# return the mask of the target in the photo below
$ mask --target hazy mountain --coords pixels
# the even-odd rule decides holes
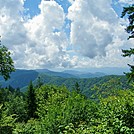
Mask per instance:
[[[65,70],[61,72],[66,73],[74,75],[82,74],[82,72],[81,71],[71,70]]]
[[[75,78],[77,77],[72,74],[61,72],[49,71],[51,70],[45,69],[37,69],[36,71],[40,73],[45,74],[51,76],[56,76],[66,78]]]
[[[85,78],[97,78],[105,76],[106,74],[123,74],[123,72],[127,72],[121,68],[122,69],[116,68],[100,68],[102,69],[98,69],[80,70],[67,70],[60,72],[52,71],[47,69],[29,70],[19,70],[17,69],[15,73],[14,71],[11,75],[11,78],[7,81],[5,81],[1,76],[0,79],[0,86],[1,84],[4,88],[5,87],[10,85],[15,88],[19,87],[20,88],[24,87],[28,85],[30,81],[36,81],[39,75],[44,77],[43,78],[44,83],[57,84],[57,85],[64,84],[64,80],[65,82],[68,78],[68,81],[72,80],[75,81],[78,79]],[[68,84],[66,85],[72,86],[71,82]],[[110,72],[111,70],[111,73]],[[113,73],[112,72],[113,70]]]
[[[40,69],[36,70],[37,72],[45,74],[51,76],[56,76],[64,78],[88,78],[101,77],[106,75],[106,74],[99,72],[92,73],[90,72],[85,72],[73,70],[65,70],[61,72],[51,71],[47,69]]]
[[[73,70],[66,70],[62,72],[65,73],[71,74],[78,78],[92,78],[105,76],[106,74],[99,72],[92,73],[90,72],[85,72]]]
[[[11,75],[10,79],[6,81],[1,77],[0,78],[0,85],[1,83],[2,87],[6,87],[10,85],[14,88],[19,88],[17,87],[21,88],[29,84],[30,81],[34,81],[38,76],[39,73],[34,70],[18,70],[18,68],[15,72],[11,73]]]
[[[128,68],[122,67],[104,67],[100,68],[81,68],[75,69],[75,71],[89,73],[87,72],[94,73],[99,72],[103,73],[107,75],[124,75],[124,72],[129,72],[130,71],[128,66]]]

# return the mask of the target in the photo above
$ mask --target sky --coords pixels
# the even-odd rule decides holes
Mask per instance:
[[[127,18],[120,18],[123,7],[134,3],[134,0],[33,0],[0,0],[0,33],[3,46],[4,44],[11,51],[11,55],[14,62],[16,68],[31,69],[47,68],[49,69],[60,68],[58,69],[86,68],[117,67],[126,67],[128,63],[132,63],[133,58],[126,58],[122,57],[122,49],[129,49],[130,47],[134,47],[134,39],[127,40],[129,35],[126,33],[125,28],[128,24]]]

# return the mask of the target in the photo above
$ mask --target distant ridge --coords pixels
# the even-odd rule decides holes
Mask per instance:
[[[39,73],[45,74],[51,76],[56,76],[64,78],[75,78],[77,77],[73,75],[68,73],[60,72],[51,71],[47,69],[37,69],[36,71]]]
[[[9,85],[13,87],[14,88],[19,88],[17,87],[21,88],[29,84],[30,81],[34,81],[38,76],[39,73],[37,71],[33,70],[21,70],[17,69],[15,72],[11,73],[11,75],[10,79],[6,81],[1,77],[0,78],[0,83],[2,86],[3,87],[8,87]]]
[[[66,70],[62,72],[65,73],[71,74],[78,78],[90,78],[101,77],[107,75],[104,73],[98,72],[92,73],[88,72],[84,72],[72,70]]]
[[[47,69],[37,69],[36,71],[40,73],[41,73],[51,76],[56,76],[64,78],[92,78],[105,76],[106,74],[99,72],[92,73],[88,72],[77,71],[73,70],[67,70],[60,72],[51,71]]]
[[[64,83],[67,79],[76,81],[76,79],[82,79],[95,78],[99,78],[108,75],[110,75],[110,73],[104,73],[104,68],[102,69],[88,69],[91,71],[85,70],[87,71],[70,70],[66,70],[61,72],[48,70],[49,69],[45,69],[29,70],[22,70],[18,69],[14,72],[11,74],[11,78],[7,81],[5,81],[1,76],[0,79],[0,85],[3,87],[8,87],[9,85],[13,87],[14,88],[20,88],[24,87],[28,85],[30,81],[36,81],[39,76],[43,76],[45,83],[57,84],[58,82],[61,83],[61,82]],[[120,70],[116,68],[112,68],[111,73],[113,69],[114,75],[119,74],[121,74],[122,69]],[[110,72],[107,68],[106,71],[106,72]],[[119,70],[120,72],[117,71]],[[114,73],[117,72],[119,73]],[[101,72],[98,72],[99,71]],[[123,72],[122,73],[123,75]]]
[[[124,75],[124,72],[129,72],[130,71],[128,67],[127,68],[125,67],[103,67],[99,68],[79,68],[74,71],[78,71],[83,72],[88,73],[86,72],[94,73],[99,72],[103,73],[107,75]]]

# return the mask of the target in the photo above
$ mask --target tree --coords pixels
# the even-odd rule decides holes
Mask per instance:
[[[6,80],[10,78],[10,73],[16,70],[15,69],[14,67],[12,58],[10,56],[11,54],[5,46],[1,45],[1,39],[0,42],[0,76],[1,74],[4,78]]]
[[[37,80],[37,82],[36,87],[39,88],[43,85],[43,80],[41,76],[39,76]]]
[[[28,112],[27,110],[28,114],[28,118],[30,119],[31,118],[35,118],[36,116],[35,117],[36,105],[36,100],[34,88],[32,82],[33,81],[31,81],[28,87],[27,98],[27,104]]]
[[[128,7],[124,7],[123,10],[121,17],[123,17],[127,15],[128,16],[129,24],[126,29],[126,31],[131,35],[127,38],[129,39],[133,39],[134,37],[134,4]],[[128,64],[130,67],[130,71],[132,72],[126,73],[126,77],[127,76],[129,81],[130,81],[134,80],[134,66],[129,64]],[[132,57],[130,56],[134,55],[134,48],[130,48],[130,50],[122,50],[124,58],[125,57],[128,57],[126,56]]]
[[[80,93],[80,87],[77,81],[75,84],[75,89],[77,93]]]
[[[3,113],[7,115],[5,116],[9,116],[14,115],[13,119],[14,118],[16,118],[17,123],[18,122],[22,122],[27,120],[27,117],[26,104],[24,100],[24,97],[22,96],[16,96],[16,95],[15,93],[11,93],[6,97],[8,97],[8,101],[4,102],[4,108]]]

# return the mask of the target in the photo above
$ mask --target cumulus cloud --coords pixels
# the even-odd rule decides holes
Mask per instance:
[[[69,62],[67,58],[68,56],[66,52],[66,49],[68,45],[68,40],[65,33],[63,29],[65,19],[65,15],[62,7],[54,1],[42,1],[39,7],[41,11],[41,14],[38,15],[33,18],[27,23],[26,22],[25,26],[28,31],[28,35],[31,40],[35,42],[31,48],[31,50],[27,52],[31,60],[26,61],[29,62],[26,64],[30,65],[34,59],[31,57],[34,57],[30,54],[33,53],[35,58],[36,67],[52,67],[65,66],[63,67],[69,66],[68,63]],[[67,62],[66,64],[64,63]],[[33,65],[32,63],[31,66]]]
[[[23,9],[23,4],[24,4],[22,0],[13,0],[9,2],[8,0],[4,0],[6,1],[0,3],[1,8],[0,13],[1,13],[1,17],[0,21],[2,25],[1,32],[2,37],[2,41],[10,50],[13,54],[12,56],[14,60],[15,64],[17,68],[39,68],[62,67],[66,67],[71,66],[70,58],[66,51],[66,49],[68,45],[68,40],[65,33],[63,28],[65,19],[65,15],[62,7],[54,1],[46,1],[42,0],[39,6],[41,12],[40,14],[25,22],[22,15]]]
[[[110,65],[115,64],[118,60],[122,60],[122,62],[124,61],[121,57],[121,50],[122,48],[131,47],[127,44],[134,46],[134,45],[131,41],[127,41],[127,37],[128,35],[125,31],[123,26],[121,26],[119,17],[117,15],[111,5],[112,1],[110,0],[95,0],[97,1],[91,0],[76,0],[69,9],[68,18],[72,21],[71,26],[71,30],[70,37],[72,45],[74,45],[74,48],[77,52],[83,56],[90,58],[88,61],[93,65],[91,61],[95,61],[103,65],[110,62],[112,63],[108,65]],[[105,61],[106,62],[101,62],[101,61]],[[107,62],[106,61],[107,58]]]
[[[24,43],[25,41],[26,36],[26,32],[24,26],[23,27],[22,17],[21,19],[20,15],[23,11],[23,1],[21,0],[13,0],[11,1],[7,0],[3,0],[5,1],[0,1],[0,27],[1,31],[0,29],[0,34],[2,37],[2,39],[6,45],[10,48],[12,47],[11,44],[17,45],[18,44]]]
[[[68,14],[66,19],[66,14],[61,6],[55,1],[48,1],[42,0],[39,6],[41,12],[36,16],[32,18],[24,19],[26,16],[22,13],[25,11],[24,6],[24,0],[5,0],[0,2],[0,34],[2,37],[2,43],[6,45],[10,50],[12,54],[13,59],[17,68],[55,68],[88,67],[111,66],[118,66],[126,64],[128,59],[123,59],[121,56],[121,48],[130,48],[130,45],[134,45],[132,40],[127,41],[128,34],[124,31],[124,27],[120,25],[121,21],[111,6],[112,0],[69,0],[72,4],[68,10]],[[64,31],[67,26],[65,21],[68,19],[71,19],[71,24],[69,31]],[[70,29],[70,37],[67,36]],[[123,3],[123,0],[119,1]]]

